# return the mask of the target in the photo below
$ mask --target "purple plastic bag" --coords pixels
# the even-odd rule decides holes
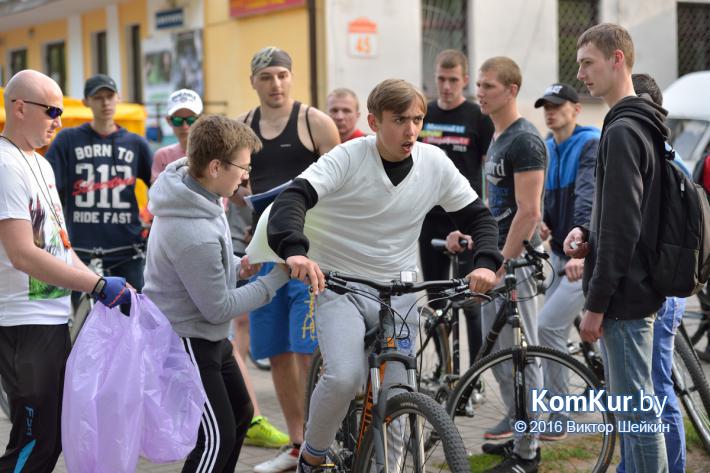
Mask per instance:
[[[101,304],[96,304],[81,332],[67,362],[64,390],[62,421],[62,443],[67,470],[73,473],[122,473],[135,472],[141,451],[151,461],[164,462],[182,459],[194,448],[205,398],[198,373],[164,315],[143,295],[133,293],[130,317],[124,316],[118,308],[109,309]]]
[[[135,473],[139,457],[140,437],[143,422],[142,399],[145,371],[143,365],[142,347],[143,343],[139,319],[141,308],[140,298],[132,294],[130,317],[124,316],[118,308],[110,309],[101,304],[95,305],[81,331],[67,362],[62,409],[62,446],[67,470],[73,473]]]
[[[180,339],[172,329],[168,320],[148,298],[144,298],[141,324],[148,339],[144,353],[146,364],[146,379],[143,396],[144,423],[141,444],[141,455],[155,463],[164,463],[183,459],[195,448],[202,412],[206,398],[197,367],[193,365]]]

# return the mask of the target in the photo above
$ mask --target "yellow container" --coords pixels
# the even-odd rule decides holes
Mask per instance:
[[[147,111],[143,105],[130,103],[119,103],[117,109],[114,119],[118,125],[138,135],[145,136]],[[82,100],[65,96],[63,100],[64,111],[61,117],[63,128],[68,128],[75,127],[87,122],[91,122],[92,114],[90,109],[82,104]],[[136,196],[138,204],[141,209],[145,208],[147,204],[147,185],[140,178],[136,183]],[[4,89],[0,87],[0,127],[4,128],[5,120],[4,97],[3,95]],[[46,149],[37,150],[43,154]]]

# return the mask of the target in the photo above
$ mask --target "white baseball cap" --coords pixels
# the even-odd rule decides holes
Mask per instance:
[[[187,109],[193,112],[197,115],[201,114],[203,110],[203,104],[201,99],[195,91],[188,89],[181,89],[174,92],[169,96],[167,103],[167,115],[170,116],[174,114],[177,110],[183,109]]]

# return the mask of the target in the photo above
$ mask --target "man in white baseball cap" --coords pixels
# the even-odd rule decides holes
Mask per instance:
[[[187,141],[191,126],[198,118],[202,114],[203,108],[203,104],[201,99],[195,91],[188,89],[181,89],[172,93],[169,97],[166,105],[167,109],[166,121],[170,124],[178,141],[177,143],[163,147],[157,150],[154,156],[151,175],[151,182],[154,182],[158,176],[166,167],[170,163],[182,157],[186,156]]]

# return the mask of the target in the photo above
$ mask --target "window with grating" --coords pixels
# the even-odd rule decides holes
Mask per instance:
[[[690,3],[677,3],[677,25],[678,77],[691,72],[710,69],[710,4]]]
[[[467,15],[466,0],[422,0],[422,73],[423,91],[428,98],[433,98],[437,95],[435,77],[435,59],[439,52],[446,49],[458,49],[467,55]]]
[[[576,43],[579,36],[590,27],[598,22],[599,0],[558,0],[558,73],[559,81],[573,86],[580,94],[588,95],[588,91],[582,82],[576,79],[578,68],[576,61]]]

